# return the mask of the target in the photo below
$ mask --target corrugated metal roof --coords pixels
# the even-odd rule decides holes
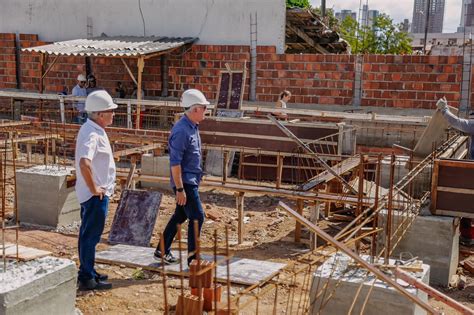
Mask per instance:
[[[45,53],[55,55],[91,56],[99,56],[134,57],[143,56],[158,52],[162,52],[182,46],[186,44],[195,42],[198,38],[188,37],[157,37],[153,36],[149,37],[119,36],[115,37],[99,37],[88,39],[79,39],[57,42],[51,44],[21,49],[24,51]]]

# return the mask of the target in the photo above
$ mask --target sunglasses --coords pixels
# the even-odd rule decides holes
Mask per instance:
[[[86,81],[80,81],[80,83],[84,83],[85,85]]]

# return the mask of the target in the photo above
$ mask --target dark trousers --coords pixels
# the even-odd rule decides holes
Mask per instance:
[[[105,222],[108,210],[109,199],[106,195],[101,199],[97,196],[93,196],[88,200],[81,204],[81,224],[79,234],[78,248],[80,264],[78,276],[78,280],[85,281],[96,277],[97,273],[95,272],[94,265],[95,260],[96,246],[99,242],[104,229]]]
[[[200,200],[197,185],[184,184],[183,187],[185,191],[187,199],[186,200],[186,204],[182,206],[177,205],[174,213],[170,219],[164,231],[164,242],[165,254],[169,253],[171,249],[171,245],[177,233],[177,225],[184,223],[187,219],[189,220],[188,225],[188,263],[195,257],[196,243],[194,225],[194,221],[198,221],[199,230],[197,235],[200,235],[201,228],[203,224],[205,215]],[[158,244],[158,250],[160,249]]]

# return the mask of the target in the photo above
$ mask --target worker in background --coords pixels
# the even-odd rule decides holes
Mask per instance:
[[[81,206],[81,222],[78,247],[80,264],[78,276],[80,290],[98,290],[109,289],[113,286],[105,280],[109,277],[97,273],[94,266],[96,247],[102,235],[108,210],[109,200],[114,191],[116,172],[113,154],[105,128],[113,123],[114,111],[117,107],[112,98],[105,90],[91,92],[86,98],[85,107],[89,119],[81,127],[77,137],[75,154],[76,180],[75,190]]]
[[[182,94],[181,105],[185,111],[183,117],[176,123],[172,129],[168,140],[171,172],[171,185],[175,194],[176,204],[175,212],[170,219],[164,231],[164,248],[165,252],[161,253],[159,244],[154,254],[155,259],[161,262],[162,254],[165,263],[170,264],[178,262],[178,259],[171,254],[171,245],[177,232],[177,225],[189,220],[188,225],[188,256],[187,260],[188,264],[196,257],[196,244],[194,223],[197,219],[199,229],[198,234],[200,234],[201,228],[204,221],[204,212],[201,203],[198,190],[202,175],[202,162],[201,141],[198,126],[200,122],[204,120],[206,108],[209,103],[201,91],[194,89],[189,89]]]
[[[93,92],[99,90],[104,90],[101,88],[97,87],[97,81],[94,75],[93,74],[89,74],[87,77],[87,84],[86,88],[87,94],[88,95]]]
[[[474,159],[474,119],[463,119],[458,117],[452,113],[449,109],[447,101],[445,97],[439,99],[436,105],[438,109],[451,127],[470,135],[469,152],[469,159]],[[474,242],[474,228],[473,224],[472,219],[468,218],[461,218],[460,226],[461,234],[461,240],[468,245],[472,245]]]
[[[280,93],[279,98],[276,103],[275,106],[275,108],[280,109],[285,109],[287,108],[287,104],[291,97],[291,92],[287,91],[289,90],[285,90]],[[279,112],[277,111],[273,113],[274,115],[275,116],[282,119],[287,119],[288,115],[284,112]]]
[[[436,106],[450,126],[458,130],[470,135],[470,140],[469,159],[474,159],[474,147],[473,143],[474,137],[474,120],[468,119],[463,119],[458,117],[452,113],[449,109],[447,101],[445,96],[437,101]]]
[[[118,81],[117,84],[115,91],[116,91],[116,97],[119,98],[125,98],[126,96],[126,91],[124,87],[123,86],[122,82]]]
[[[86,78],[83,74],[79,74],[77,78],[77,83],[72,90],[72,96],[86,97],[87,96],[86,85]],[[77,112],[75,118],[72,120],[76,123],[83,124],[86,120],[87,118],[87,114],[85,110],[85,102],[83,101],[79,101],[75,103],[75,109]]]

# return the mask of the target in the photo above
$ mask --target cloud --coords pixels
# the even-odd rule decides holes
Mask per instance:
[[[414,0],[398,0],[394,6],[393,1],[381,0],[373,0],[368,1],[369,9],[378,10],[391,16],[394,22],[400,22],[407,18],[412,22],[413,12]],[[445,11],[443,32],[455,32],[459,25],[462,5],[462,0],[445,0]],[[326,1],[326,5],[328,8],[332,8],[336,11],[340,11],[342,9],[348,9],[358,13],[359,15],[359,9],[360,3],[365,4],[366,0],[347,0],[343,1],[332,1],[330,2]],[[320,6],[321,0],[310,0],[312,6]]]

